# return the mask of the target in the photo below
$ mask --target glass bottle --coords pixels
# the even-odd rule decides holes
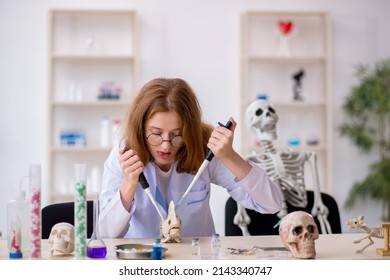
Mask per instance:
[[[153,247],[153,260],[162,260],[162,256],[163,248],[161,244],[161,240],[162,239],[158,238],[154,240]]]
[[[21,240],[20,239],[21,245],[21,252],[25,252],[30,251],[30,216],[29,218],[30,212],[30,204],[26,197],[26,192],[22,190],[22,179],[28,179],[27,175],[20,180],[20,190],[16,194],[15,199],[7,201],[7,226],[8,248],[11,253],[11,246],[13,234],[13,227],[15,221],[19,219],[20,220]]]
[[[112,143],[110,143],[111,141],[111,130],[110,125],[111,127],[109,116],[105,115],[104,115],[101,120],[100,135],[100,143],[101,147],[107,147],[111,146]]]
[[[199,238],[194,238],[193,237],[191,246],[192,248],[192,255],[200,256],[200,249]]]
[[[105,244],[103,240],[101,239],[99,231],[99,201],[98,194],[96,193],[94,194],[93,207],[93,232],[91,237],[87,245],[87,256],[90,258],[105,258],[105,257],[107,253],[107,249]]]
[[[211,253],[213,257],[215,257],[219,256],[221,245],[221,243],[220,238],[218,233],[216,233],[212,235],[211,244],[212,253]]]

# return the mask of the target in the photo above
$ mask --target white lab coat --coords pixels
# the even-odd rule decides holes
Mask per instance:
[[[280,210],[283,198],[280,188],[271,181],[263,170],[252,162],[249,163],[253,166],[249,174],[242,180],[238,182],[234,175],[215,157],[210,163],[190,192],[183,203],[175,211],[182,221],[182,236],[198,236],[210,236],[215,232],[215,228],[209,203],[211,188],[211,183],[224,187],[235,200],[246,208],[255,210],[261,213],[275,213]],[[102,238],[159,238],[160,217],[145,191],[139,186],[137,190],[129,213],[123,206],[120,199],[119,188],[123,179],[123,175],[119,163],[118,147],[114,147],[104,165],[104,170],[100,200],[100,220],[99,227]],[[152,195],[158,200],[158,206],[166,219],[169,202],[173,200],[177,204],[195,176],[187,173],[178,173],[174,165],[168,189],[166,195],[166,201],[162,201],[157,192],[155,163],[148,163],[144,171],[145,176],[149,183]]]

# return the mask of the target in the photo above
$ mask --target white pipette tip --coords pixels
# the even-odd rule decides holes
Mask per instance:
[[[157,211],[159,215],[161,220],[163,221],[165,220],[162,214],[157,205],[157,203],[154,198],[149,188],[145,188],[147,189],[144,189],[148,195],[152,203]]]
[[[177,209],[182,203],[185,199],[185,197],[183,196],[178,203],[175,208]]]

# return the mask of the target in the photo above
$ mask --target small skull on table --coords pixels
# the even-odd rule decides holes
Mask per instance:
[[[48,240],[50,245],[50,252],[52,256],[56,253],[60,255],[70,255],[74,250],[74,226],[69,223],[61,222],[63,223],[58,223],[53,226]]]

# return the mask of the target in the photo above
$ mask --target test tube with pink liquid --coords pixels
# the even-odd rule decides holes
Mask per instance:
[[[30,254],[31,258],[41,258],[41,165],[37,164],[31,164],[29,168],[30,192]]]

